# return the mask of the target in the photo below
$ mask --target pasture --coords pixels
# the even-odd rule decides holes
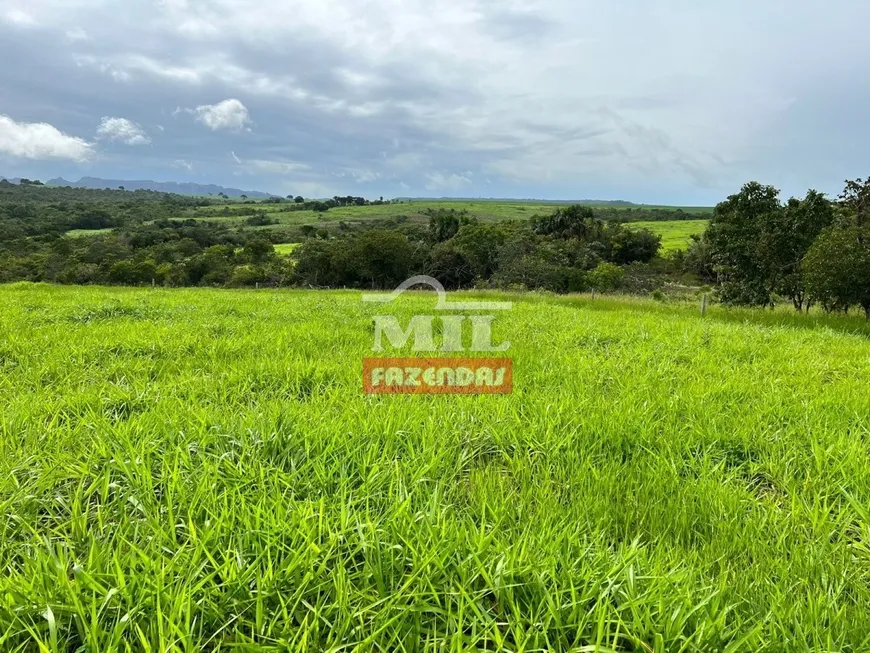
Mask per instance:
[[[288,211],[289,205],[260,203],[252,204],[231,203],[225,206],[202,207],[184,216],[243,224],[246,219],[244,212],[253,208],[267,212],[270,218],[277,220],[280,226],[297,226],[307,224],[322,226],[336,225],[340,222],[361,223],[376,220],[394,220],[398,218],[421,222],[427,222],[426,211],[442,209],[464,211],[481,222],[494,222],[508,220],[526,220],[535,215],[546,215],[559,208],[559,204],[544,204],[526,203],[507,200],[500,201],[428,200],[414,200],[398,204],[336,207],[322,213],[311,211]],[[702,214],[713,210],[705,207],[685,207],[685,212]],[[643,206],[630,208],[669,210],[677,207]],[[601,206],[617,212],[624,212],[626,208]],[[260,227],[269,230],[273,226]]]
[[[864,651],[870,647],[870,432],[870,330],[862,319],[714,308],[702,319],[696,306],[622,298],[509,295],[515,307],[495,322],[494,340],[510,340],[516,391],[510,396],[365,396],[361,389],[361,359],[372,354],[372,316],[385,307],[361,303],[359,292],[110,289],[17,284],[0,287],[0,567],[0,651],[350,651]],[[431,294],[408,294],[389,308],[404,319],[433,310]]]
[[[678,250],[685,250],[691,243],[691,237],[695,235],[700,236],[706,229],[708,225],[708,220],[684,220],[686,221],[637,222],[628,224],[629,228],[645,229],[662,236],[662,246],[660,253],[664,254]]]

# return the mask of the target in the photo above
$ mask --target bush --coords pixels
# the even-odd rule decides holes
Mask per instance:
[[[600,292],[612,292],[620,288],[624,275],[624,271],[618,266],[612,263],[604,262],[598,265],[595,269],[588,273],[587,282],[591,288]]]

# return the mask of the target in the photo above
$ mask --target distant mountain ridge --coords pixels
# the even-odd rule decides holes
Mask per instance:
[[[146,190],[184,195],[217,195],[222,193],[230,197],[238,197],[245,195],[252,199],[265,199],[273,196],[272,194],[259,191],[249,191],[210,184],[201,184],[186,182],[157,182],[149,180],[119,180],[88,177],[82,177],[79,181],[73,182],[60,178],[48,180],[45,184],[55,186],[67,186],[92,189],[116,189],[121,185],[126,190]],[[18,180],[9,179],[14,183]]]

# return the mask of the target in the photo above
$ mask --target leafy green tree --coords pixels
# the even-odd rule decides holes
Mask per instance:
[[[304,242],[294,250],[291,257],[295,264],[296,281],[301,285],[317,287],[339,287],[353,285],[356,280],[349,274],[349,246],[346,240],[327,241],[310,239]]]
[[[470,224],[476,224],[477,220],[468,215],[467,211],[457,211],[454,209],[446,209],[440,208],[436,210],[428,209],[426,213],[429,217],[429,233],[432,241],[436,243],[444,242],[455,236],[462,226]]]
[[[255,264],[261,264],[267,261],[275,252],[273,244],[265,238],[261,237],[251,239],[247,242],[244,248],[243,253],[248,260]]]
[[[856,225],[838,225],[825,230],[809,249],[802,266],[807,293],[811,299],[821,304],[826,311],[839,310],[847,311],[851,306],[858,305],[862,307],[868,319],[870,319],[870,249],[868,235],[864,228]]]
[[[595,218],[594,211],[589,207],[578,205],[574,205],[558,209],[548,216],[536,216],[532,218],[531,225],[533,232],[539,235],[550,236],[563,239],[574,238],[589,240],[601,232],[602,223]]]
[[[491,277],[498,267],[499,251],[506,239],[507,233],[504,226],[493,224],[480,225],[470,224],[461,227],[454,237],[449,242],[455,251],[459,253],[466,261],[473,279],[487,279]]]
[[[870,223],[870,176],[866,180],[859,178],[855,180],[847,180],[844,190],[840,195],[839,198],[843,206],[847,208],[854,216],[856,225],[862,227]]]
[[[772,290],[768,277],[768,270],[759,255],[758,244],[765,222],[776,218],[776,214],[782,210],[777,189],[772,186],[764,186],[755,181],[744,185],[739,193],[730,196],[716,207],[705,237],[710,247],[712,260],[721,288],[721,299],[727,303],[762,306],[770,303]]]
[[[610,240],[611,249],[609,258],[612,262],[622,265],[638,262],[647,263],[657,255],[661,245],[661,236],[644,229],[632,230],[616,224],[618,228],[612,236]]]
[[[418,262],[414,247],[404,235],[394,231],[380,230],[370,230],[363,233],[353,239],[349,256],[355,274],[362,285],[374,288],[393,288],[414,274],[414,266]]]
[[[612,263],[606,262],[602,262],[587,275],[587,282],[590,287],[601,292],[611,292],[617,290],[621,285],[624,275],[623,269]]]
[[[766,278],[766,284],[770,291],[790,299],[797,311],[803,310],[806,299],[805,286],[801,264],[808,251],[821,232],[833,223],[834,217],[833,206],[822,194],[810,189],[803,200],[792,198],[782,210],[770,212],[762,223],[757,242],[757,256]]]
[[[305,202],[305,201],[304,197],[300,196],[296,196],[293,201],[297,204],[301,204]]]
[[[429,252],[426,267],[426,273],[437,279],[447,288],[459,288],[470,285],[475,279],[473,268],[464,255],[456,249],[455,244],[451,241],[437,243]]]
[[[696,276],[703,281],[712,282],[716,281],[716,272],[710,244],[706,235],[692,235],[690,244],[684,253],[678,251],[673,260],[680,266],[682,271]]]

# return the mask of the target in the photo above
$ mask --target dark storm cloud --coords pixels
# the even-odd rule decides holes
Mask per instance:
[[[791,3],[782,29],[772,32],[761,25],[779,15],[773,8],[738,0],[731,7],[687,6],[674,0],[629,11],[620,2],[593,6],[566,0],[439,0],[436,7],[422,0],[352,0],[130,0],[122,10],[108,0],[9,0],[0,11],[0,60],[15,62],[0,69],[0,173],[25,175],[86,174],[206,180],[273,190],[304,189],[311,193],[432,194],[586,196],[630,190],[634,199],[653,201],[714,201],[750,177],[783,184],[864,174],[866,151],[854,145],[866,137],[862,112],[867,100],[855,74],[868,49],[858,27],[870,13],[864,5],[840,0],[826,13],[808,0]],[[743,20],[748,8],[755,8],[757,23]],[[225,116],[228,107],[245,115]]]

